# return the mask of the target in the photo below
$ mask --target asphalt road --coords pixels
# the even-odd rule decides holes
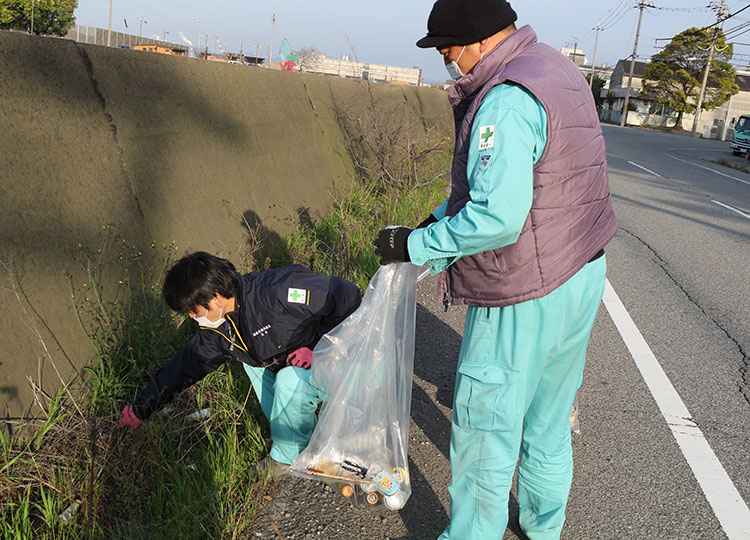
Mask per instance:
[[[750,540],[750,348],[750,175],[716,163],[720,158],[742,164],[742,158],[733,158],[726,143],[648,131],[604,126],[608,149],[611,188],[621,229],[607,249],[610,292],[594,326],[583,385],[579,393],[581,433],[573,436],[575,470],[563,538],[573,540],[711,539]],[[322,484],[294,478],[279,483],[266,516],[260,516],[250,538],[403,539],[436,539],[449,520],[449,436],[454,377],[465,311],[454,307],[445,313],[437,302],[434,278],[420,283],[410,449],[410,466],[413,494],[405,509],[399,512],[356,510]],[[510,494],[511,525],[501,538],[516,539],[517,502]]]

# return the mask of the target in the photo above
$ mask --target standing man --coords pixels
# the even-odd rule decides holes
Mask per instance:
[[[146,387],[141,390],[133,404],[124,406],[119,425],[134,430],[155,411],[170,401],[173,396],[217,369],[228,359],[240,361],[249,377],[262,409],[269,422],[273,444],[269,455],[255,467],[260,476],[279,477],[287,472],[291,463],[307,445],[317,421],[315,413],[318,405],[326,396],[310,382],[310,369],[313,359],[312,350],[319,340],[358,308],[362,300],[355,284],[341,278],[319,275],[302,266],[297,265],[240,275],[231,262],[204,252],[196,252],[181,259],[168,272],[163,287],[164,299],[173,310],[191,317],[198,325],[197,332],[186,346],[154,374]]]
[[[420,48],[437,48],[456,83],[449,96],[454,109],[456,136],[451,197],[415,230],[401,227],[382,230],[375,242],[382,264],[400,261],[429,265],[434,275],[440,273],[440,296],[445,305],[468,304],[468,308],[455,388],[451,446],[451,521],[440,540],[482,540],[501,537],[508,521],[508,497],[517,460],[520,525],[530,540],[558,539],[563,527],[573,468],[569,418],[574,397],[581,382],[590,333],[603,294],[606,266],[603,248],[618,231],[610,199],[605,146],[591,91],[576,66],[551,47],[539,43],[531,26],[515,29],[516,14],[506,0],[437,0],[428,21],[428,35],[416,43]]]

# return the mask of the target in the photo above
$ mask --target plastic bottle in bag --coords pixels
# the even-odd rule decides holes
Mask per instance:
[[[378,464],[374,464],[369,467],[368,476],[372,486],[384,495],[383,502],[386,507],[391,510],[398,510],[404,507],[410,495],[402,490],[398,477],[403,475],[399,475],[396,471],[392,474]]]

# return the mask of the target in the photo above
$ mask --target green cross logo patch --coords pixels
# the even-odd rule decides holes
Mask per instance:
[[[288,302],[291,303],[305,304],[309,304],[309,291],[304,289],[288,288]]]
[[[494,148],[495,129],[496,127],[494,124],[489,126],[481,126],[479,133],[479,145],[478,150],[484,150]]]

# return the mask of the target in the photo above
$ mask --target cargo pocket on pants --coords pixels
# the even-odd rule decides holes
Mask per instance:
[[[519,372],[498,366],[490,365],[463,364],[459,365],[458,370],[454,408],[454,420],[458,426],[487,431],[507,432],[515,429],[517,418],[516,405],[517,381]]]

